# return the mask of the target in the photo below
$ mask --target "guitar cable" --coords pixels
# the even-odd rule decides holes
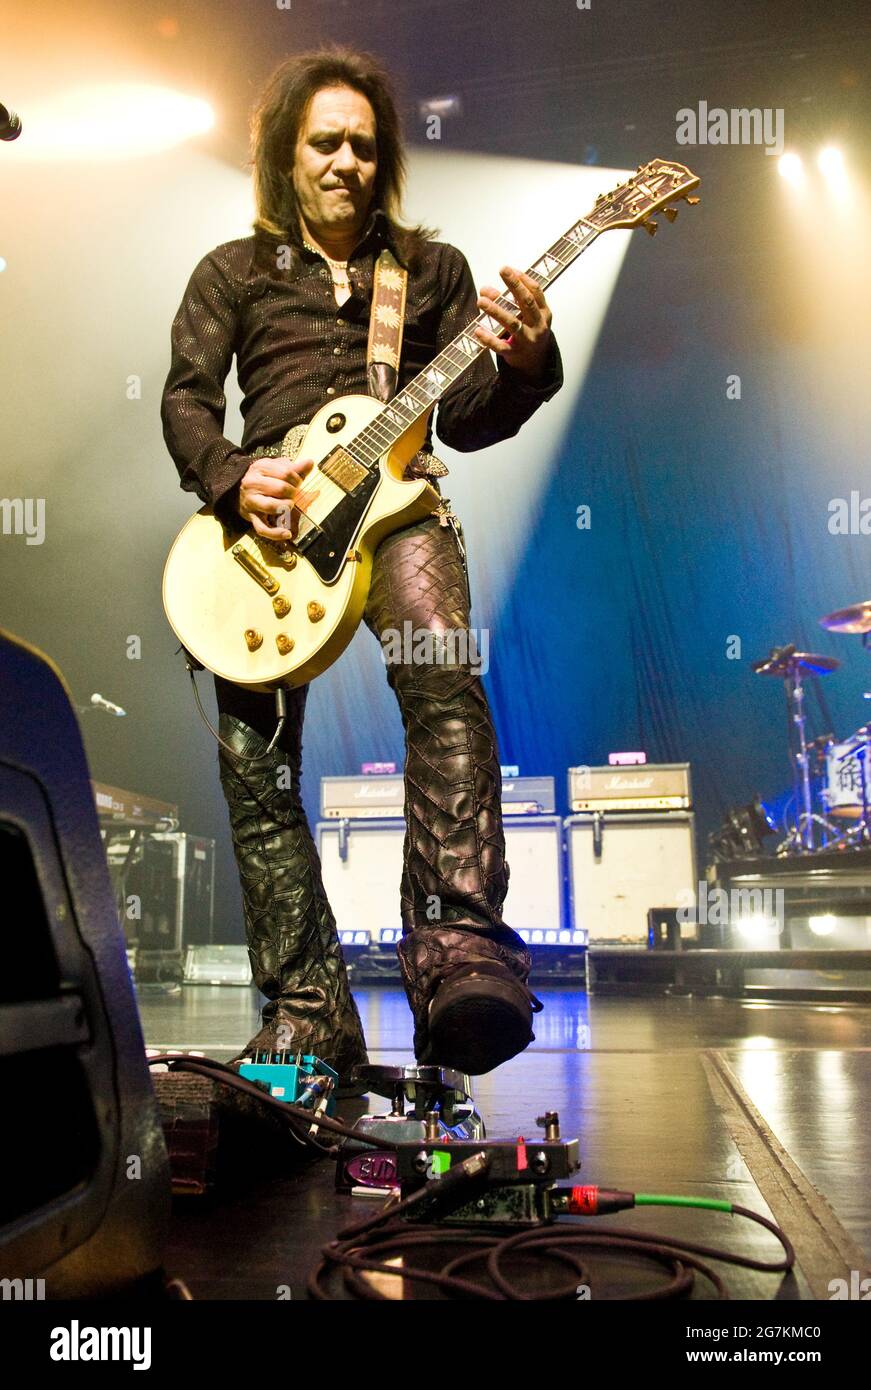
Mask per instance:
[[[189,674],[196,704],[202,720],[215,740],[230,758],[237,763],[252,763],[272,753],[280,737],[287,719],[287,711],[286,692],[284,687],[277,687],[275,691],[277,722],[275,731],[265,753],[259,753],[248,756],[240,754],[225,741],[211,723],[202,703],[196,680],[195,671],[205,669],[191,657],[189,653],[185,652],[185,664]]]
[[[789,1274],[795,1263],[795,1251],[785,1232],[760,1213],[726,1201],[679,1195],[620,1192],[596,1188],[557,1188],[562,1209],[553,1225],[506,1233],[505,1229],[405,1223],[401,1218],[419,1193],[400,1201],[392,1200],[371,1216],[339,1231],[335,1240],[321,1248],[321,1262],[308,1278],[309,1297],[323,1301],[339,1297],[334,1278],[341,1274],[346,1292],[362,1300],[383,1300],[391,1296],[364,1276],[377,1273],[435,1289],[446,1298],[494,1301],[576,1301],[584,1295],[597,1301],[650,1301],[692,1298],[696,1273],[708,1282],[718,1300],[731,1298],[726,1281],[705,1261],[712,1260],[759,1272]],[[608,1226],[589,1231],[571,1217],[593,1217],[605,1212],[651,1206],[703,1208],[754,1222],[774,1235],[782,1248],[782,1258],[764,1262],[726,1249],[688,1242],[681,1237]],[[586,1261],[590,1249],[643,1271],[664,1270],[668,1278],[627,1292],[611,1293],[605,1278]],[[471,1201],[480,1189],[481,1172],[468,1160],[450,1171],[458,1186],[465,1178]],[[555,1276],[566,1266],[572,1271],[567,1281],[558,1282]],[[542,1273],[550,1276],[544,1290],[539,1283]],[[423,1258],[416,1263],[411,1256],[419,1250]],[[438,1190],[445,1179],[426,1186]]]

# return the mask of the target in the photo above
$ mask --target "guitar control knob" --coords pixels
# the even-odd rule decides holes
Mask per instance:
[[[249,628],[245,630],[244,637],[249,651],[256,651],[262,645],[263,639],[262,633],[257,630]]]
[[[293,649],[295,644],[293,639],[283,633],[279,633],[276,637],[276,645],[279,652],[283,655],[290,653]]]
[[[290,602],[286,597],[279,595],[273,599],[273,608],[277,617],[282,618],[290,612],[291,606]]]
[[[307,613],[311,622],[319,622],[324,616],[326,611],[324,606],[318,602],[314,601],[310,601],[307,606]]]

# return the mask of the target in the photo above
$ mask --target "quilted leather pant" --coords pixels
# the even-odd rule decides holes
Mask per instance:
[[[532,960],[521,938],[503,922],[501,911],[509,879],[501,817],[501,778],[495,734],[473,647],[447,642],[424,653],[429,660],[387,660],[387,679],[398,699],[406,737],[405,788],[406,831],[401,889],[402,942],[397,947],[402,977],[415,1021],[414,1048],[418,1062],[439,1061],[428,1055],[427,1006],[438,985],[455,970],[476,961],[498,960],[525,984]],[[339,1072],[365,1058],[365,1046],[315,848],[300,799],[301,742],[307,687],[288,693],[288,718],[279,747],[267,758],[264,751],[276,725],[273,697],[244,691],[216,678],[221,734],[241,755],[261,754],[257,761],[234,767],[220,754],[221,780],[229,806],[234,847],[241,876],[249,950],[256,984],[273,1001],[264,1008],[264,1023],[290,1025],[292,1050],[320,1043],[323,1059],[338,1063]],[[470,600],[459,545],[452,529],[433,517],[386,537],[377,550],[364,622],[379,639],[386,633],[458,631],[470,627]],[[395,655],[407,658],[412,643]],[[392,656],[385,636],[384,655]]]

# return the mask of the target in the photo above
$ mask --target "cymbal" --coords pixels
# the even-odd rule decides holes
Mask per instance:
[[[786,648],[775,652],[767,659],[751,663],[753,671],[757,674],[782,678],[800,669],[811,674],[820,675],[828,674],[837,669],[841,664],[837,659],[820,654],[795,651],[795,649]]]
[[[819,620],[820,626],[827,630],[839,633],[852,634],[865,633],[871,631],[871,599],[848,607],[829,614]]]

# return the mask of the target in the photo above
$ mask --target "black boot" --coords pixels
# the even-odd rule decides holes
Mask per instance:
[[[341,1089],[347,1093],[352,1067],[369,1062],[360,1016],[350,988],[335,921],[322,884],[320,864],[300,799],[301,730],[306,690],[288,692],[288,722],[279,746],[267,755],[265,734],[274,720],[272,699],[260,696],[266,706],[251,708],[252,694],[243,692],[246,719],[221,709],[219,733],[241,757],[255,760],[234,762],[223,750],[220,755],[220,777],[229,808],[232,836],[242,889],[248,950],[255,984],[270,998],[263,1010],[263,1026],[235,1061],[265,1050],[313,1053],[339,1073]],[[247,722],[256,715],[261,730]]]
[[[414,1041],[415,1058],[421,1063],[448,1066],[471,1075],[485,1074],[525,1049],[535,1038],[531,1025],[532,1016],[544,1007],[526,984],[529,968],[529,952],[509,950],[481,932],[431,928],[426,931],[414,931],[405,936],[398,948],[400,967],[415,1022]]]

